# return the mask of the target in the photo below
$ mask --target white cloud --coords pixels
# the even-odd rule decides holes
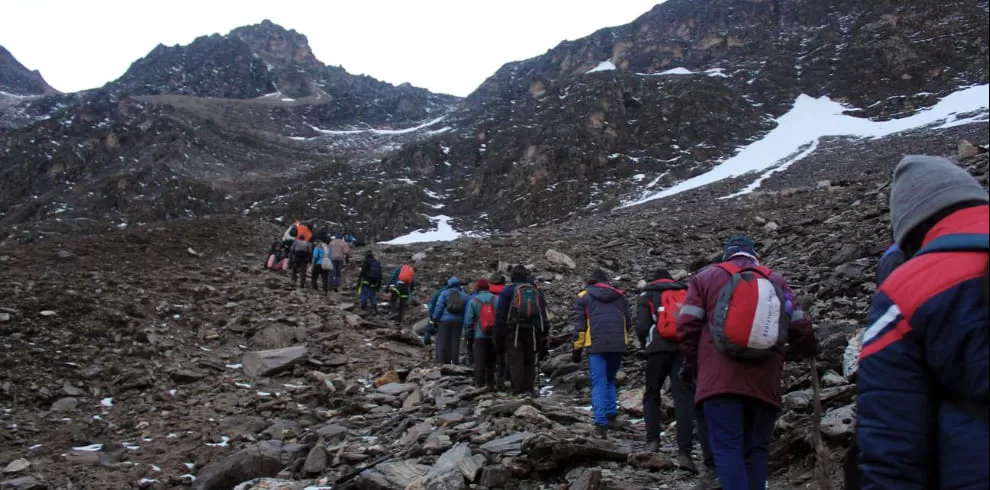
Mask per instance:
[[[162,4],[124,0],[92,0],[80,1],[46,0],[18,1],[4,1],[0,18],[0,43],[28,68],[37,69],[56,90],[73,91],[96,87],[122,75],[133,61],[145,55],[158,44],[189,44],[196,36],[227,32],[238,26],[254,24],[266,19],[306,35],[316,56],[327,65],[343,65],[350,73],[366,74],[394,84],[408,82],[434,91],[466,96],[504,63],[540,55],[564,40],[578,39],[604,27],[626,24],[651,9],[657,0],[625,0],[611,3],[587,0],[505,0],[496,4],[450,0],[379,0],[345,1],[305,0],[278,2],[250,0],[235,2],[175,0]]]

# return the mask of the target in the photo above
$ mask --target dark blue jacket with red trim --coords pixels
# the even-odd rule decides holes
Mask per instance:
[[[938,223],[926,236],[921,251],[892,273],[883,283],[872,304],[858,368],[857,431],[863,489],[986,489],[990,470],[990,431],[985,414],[990,390],[990,347],[988,343],[988,307],[984,302],[982,287],[987,266],[988,205],[959,210]],[[925,247],[965,237],[983,243],[984,251],[958,251],[926,252]]]

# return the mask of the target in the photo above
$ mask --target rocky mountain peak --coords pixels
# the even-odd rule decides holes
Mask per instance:
[[[0,45],[0,91],[16,95],[45,95],[59,93],[48,84],[37,70],[30,70],[25,67],[4,47]]]
[[[240,27],[231,31],[230,36],[238,38],[248,43],[254,53],[271,65],[283,68],[292,65],[318,70],[323,66],[316,58],[311,50],[306,36],[294,30],[289,30],[266,19],[258,24]]]

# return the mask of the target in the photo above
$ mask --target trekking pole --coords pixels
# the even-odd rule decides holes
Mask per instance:
[[[830,454],[825,448],[822,441],[821,432],[822,405],[821,402],[821,391],[817,369],[816,360],[813,356],[807,359],[810,366],[813,394],[813,416],[812,439],[816,461],[815,470],[815,477],[818,482],[818,488],[821,490],[831,490],[831,484],[830,479],[832,474],[830,460]]]

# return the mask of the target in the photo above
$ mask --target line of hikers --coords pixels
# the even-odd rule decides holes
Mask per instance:
[[[477,280],[472,293],[465,292],[458,277],[451,277],[433,294],[427,306],[430,321],[423,338],[424,344],[430,345],[435,336],[435,361],[440,364],[460,363],[460,351],[462,336],[465,341],[467,362],[474,366],[475,385],[479,387],[500,388],[508,381],[514,394],[537,396],[537,363],[547,358],[549,323],[544,295],[525,266],[518,265],[511,268],[509,285],[501,273]]]
[[[987,420],[990,395],[990,206],[986,189],[949,159],[909,155],[895,168],[890,196],[890,215],[894,242],[878,265],[878,289],[869,313],[857,373],[857,436],[845,469],[847,489],[934,488],[985,489],[990,478],[990,427]],[[697,271],[684,286],[663,269],[653,270],[643,291],[636,298],[635,324],[624,291],[612,285],[603,271],[593,271],[574,303],[572,360],[579,363],[587,352],[595,434],[603,439],[618,422],[616,379],[633,330],[647,361],[644,406],[647,450],[658,451],[661,431],[660,391],[669,377],[675,407],[678,466],[694,473],[699,472],[690,455],[696,426],[707,471],[698,488],[753,490],[766,488],[772,430],[782,406],[781,386],[785,344],[796,357],[811,358],[820,352],[811,322],[783,276],[761,263],[755,242],[744,235],[726,241],[720,262]],[[543,292],[524,266],[512,267],[509,284],[498,274],[477,281],[470,296],[455,276],[446,280],[427,305],[431,321],[423,340],[427,345],[436,336],[436,363],[458,363],[461,336],[468,340],[477,386],[499,387],[507,378],[515,394],[534,395],[538,362],[547,358],[549,321]],[[412,266],[399,265],[387,283],[400,316],[415,285]],[[375,258],[369,253],[362,268],[361,285],[378,290],[382,284],[369,273]]]
[[[990,431],[988,427],[990,300],[990,207],[986,190],[964,170],[945,158],[908,156],[895,169],[890,199],[890,214],[895,242],[879,262],[877,282],[880,286],[869,314],[858,370],[857,439],[846,468],[847,489],[932,488],[985,489],[990,478]],[[661,387],[669,377],[675,410],[679,467],[699,473],[690,455],[696,426],[707,471],[697,487],[733,490],[765,489],[768,475],[769,453],[774,425],[782,407],[781,385],[786,344],[797,358],[811,358],[820,352],[811,322],[783,276],[762,264],[754,240],[740,235],[726,241],[720,262],[699,270],[684,286],[663,269],[653,270],[643,291],[636,298],[635,325],[624,291],[612,285],[603,271],[593,271],[574,303],[572,360],[579,363],[587,352],[596,436],[605,438],[618,421],[616,378],[634,330],[647,361],[644,413],[648,451],[659,450]],[[525,268],[512,268],[511,284],[504,286],[497,276],[477,281],[473,295],[463,292],[458,278],[450,278],[428,305],[432,326],[423,337],[437,336],[436,361],[442,363],[457,362],[461,331],[473,347],[476,384],[491,386],[500,379],[505,364],[515,393],[532,394],[537,362],[547,357],[546,303]]]

